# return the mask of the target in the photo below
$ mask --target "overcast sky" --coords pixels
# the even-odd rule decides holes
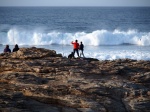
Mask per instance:
[[[0,0],[0,6],[150,6],[150,0]]]

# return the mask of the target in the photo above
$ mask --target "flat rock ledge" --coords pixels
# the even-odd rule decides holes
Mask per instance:
[[[57,54],[55,50],[49,50],[42,48],[31,47],[33,48],[21,48],[19,51],[11,53],[4,53],[0,54],[0,112],[150,112],[150,61],[146,61],[140,60],[140,61],[128,59],[122,59],[110,61],[100,61],[96,59],[89,58],[79,59],[69,59],[64,57],[63,58],[61,54]]]

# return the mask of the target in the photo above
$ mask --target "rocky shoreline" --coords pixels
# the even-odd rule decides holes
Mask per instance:
[[[57,54],[55,50],[49,50],[42,48],[37,48],[34,47],[30,48],[20,48],[20,50],[16,52],[10,53],[5,53],[0,54],[0,112],[150,112],[150,61],[146,61],[140,60],[140,61],[128,59],[122,59],[110,61],[100,61],[96,59],[89,58],[81,59],[69,59],[64,57],[63,58],[61,54]]]

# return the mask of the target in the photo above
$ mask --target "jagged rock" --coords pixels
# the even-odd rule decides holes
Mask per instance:
[[[20,48],[17,52],[7,53],[3,53],[0,55],[1,57],[0,58],[12,58],[27,59],[35,59],[47,57],[62,57],[62,55],[60,54],[56,54],[56,51],[52,50],[45,49],[43,48],[39,48],[33,47],[31,48]]]
[[[0,111],[15,112],[31,112],[35,111],[42,112],[103,112],[150,112],[150,65],[150,61],[139,61],[128,59],[122,59],[110,61],[109,60],[103,61],[99,61],[96,59],[90,58],[86,58],[68,59],[59,54],[55,53],[57,51],[40,48],[31,47],[33,48],[22,48],[18,51],[13,53],[4,53],[0,54]]]

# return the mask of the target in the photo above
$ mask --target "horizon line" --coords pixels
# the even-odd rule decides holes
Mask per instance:
[[[1,7],[150,7],[150,6],[0,6]]]

